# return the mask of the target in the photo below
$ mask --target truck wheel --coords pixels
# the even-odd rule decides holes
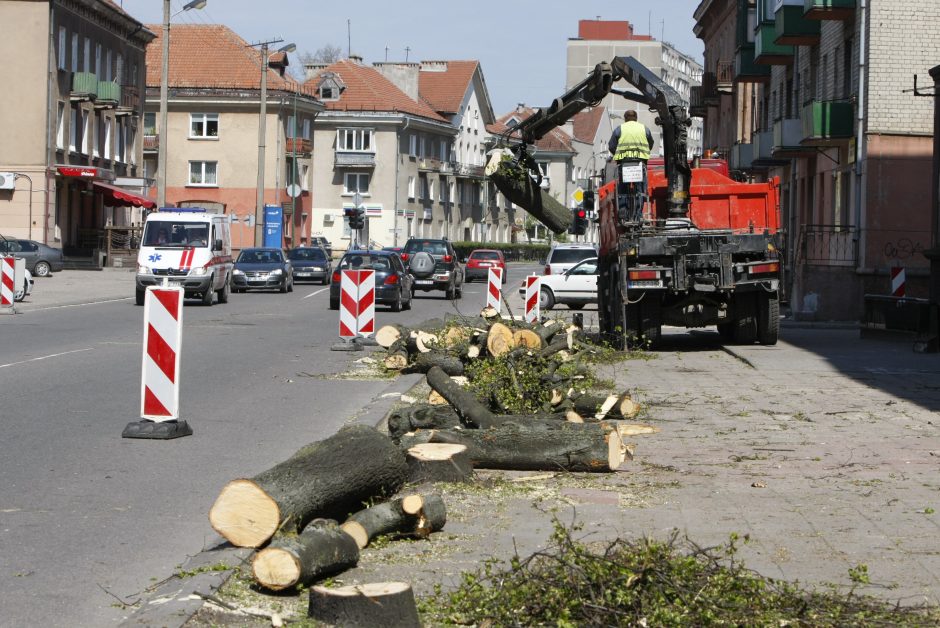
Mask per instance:
[[[145,298],[145,290],[138,288],[137,287],[135,295],[136,305],[139,306],[143,306]]]
[[[736,344],[753,344],[757,339],[758,332],[755,297],[755,294],[739,294],[734,299],[734,313],[735,317],[733,325],[734,326],[733,339]]]
[[[228,303],[231,288],[230,283],[230,279],[227,275],[222,288],[217,291],[218,303],[223,304]]]
[[[757,322],[757,339],[760,344],[769,346],[777,344],[780,323],[779,318],[779,299],[776,293],[771,294],[765,293],[759,295],[758,299]]]

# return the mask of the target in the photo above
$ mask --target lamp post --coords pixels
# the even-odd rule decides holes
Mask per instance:
[[[257,193],[255,223],[255,245],[260,246],[263,241],[264,215],[264,174],[267,84],[267,70],[269,55],[268,50],[269,44],[280,43],[284,39],[275,39],[253,44],[251,46],[260,46],[261,62],[260,97],[258,144]],[[296,44],[290,43],[279,48],[276,52],[293,52],[296,48]]]
[[[160,92],[160,117],[157,174],[157,203],[158,207],[166,206],[166,156],[168,100],[169,43],[170,21],[173,16],[191,9],[203,9],[206,5],[208,0],[192,0],[185,5],[181,11],[171,15],[171,9],[170,0],[164,0],[163,5],[162,61],[162,66]]]

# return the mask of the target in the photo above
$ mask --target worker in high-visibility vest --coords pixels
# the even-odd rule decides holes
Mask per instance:
[[[622,220],[633,222],[642,219],[642,210],[647,194],[647,164],[654,141],[650,130],[637,120],[637,111],[628,109],[624,114],[624,122],[614,130],[608,144],[612,160],[620,164],[640,163],[642,167],[642,181],[634,183],[626,182],[620,177],[618,185],[618,205]],[[639,191],[635,190],[638,185]]]

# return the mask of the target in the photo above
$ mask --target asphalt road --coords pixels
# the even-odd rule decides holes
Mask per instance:
[[[60,273],[56,277],[38,280],[35,292],[16,315],[0,317],[0,477],[0,605],[3,625],[100,626],[117,624],[131,612],[120,604],[133,602],[147,586],[172,574],[176,567],[217,540],[206,513],[227,480],[254,475],[289,456],[306,443],[328,437],[389,388],[389,381],[334,378],[364,354],[329,351],[337,339],[337,313],[327,309],[328,293],[321,285],[298,285],[292,294],[257,293],[233,295],[229,304],[205,307],[192,300],[184,308],[181,365],[180,412],[194,426],[194,436],[170,441],[121,439],[124,425],[139,418],[143,310],[133,304],[133,274],[120,272],[108,280],[119,283],[96,295],[94,286],[101,278]],[[483,284],[466,285],[463,299],[450,303],[438,293],[419,293],[412,310],[397,314],[379,306],[376,323],[419,321],[449,312],[476,314],[484,303]],[[536,265],[510,267],[510,303],[521,304],[515,289],[525,274],[539,270]],[[80,297],[49,298],[71,282],[90,285]]]

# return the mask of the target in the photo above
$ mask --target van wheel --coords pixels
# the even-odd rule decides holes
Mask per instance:
[[[202,297],[202,304],[206,306],[212,306],[214,298],[215,292],[211,289],[212,281],[211,278],[209,284],[210,288],[205,291]]]
[[[221,305],[222,304],[228,303],[231,288],[230,283],[230,278],[227,276],[223,286],[224,287],[217,291],[218,301]]]
[[[138,288],[137,287],[135,297],[137,307],[138,306],[143,306],[145,298],[145,290]]]

